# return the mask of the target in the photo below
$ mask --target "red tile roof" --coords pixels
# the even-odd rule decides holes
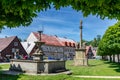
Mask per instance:
[[[76,43],[75,41],[71,39],[63,38],[58,37],[59,41],[61,41],[64,46],[66,46],[75,47]]]
[[[9,46],[9,44],[17,37],[15,36],[11,37],[3,38],[0,38],[0,51],[4,50],[5,48]]]
[[[60,38],[55,36],[51,36],[44,34],[42,34],[41,37],[41,41],[46,42],[44,43],[48,45],[61,46],[69,46],[74,47],[75,45],[75,41],[71,40],[72,39]],[[40,37],[38,32],[33,32],[33,33],[38,40],[40,40]],[[68,45],[66,45],[67,42]]]
[[[58,41],[55,36],[51,36],[44,34],[42,34],[41,36],[41,40],[43,43],[44,41],[46,45],[50,45],[59,46],[63,46],[63,44]],[[40,39],[39,36],[40,38],[39,33],[35,32],[34,32],[33,33],[38,40],[40,40]]]

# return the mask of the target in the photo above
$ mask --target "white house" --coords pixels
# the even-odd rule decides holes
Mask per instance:
[[[45,57],[49,58],[60,59],[73,59],[73,58],[75,54],[75,50],[76,42],[74,40],[65,38],[61,38],[56,36],[52,36],[44,34],[41,34],[41,40],[43,42],[45,42],[45,45],[42,46],[42,49],[45,55]],[[26,41],[27,42],[22,42],[22,44],[24,47],[24,48],[29,55],[32,55],[33,54],[35,50],[34,51],[35,47],[35,43],[33,42],[38,41],[40,40],[40,34],[37,32],[32,32],[28,37]]]

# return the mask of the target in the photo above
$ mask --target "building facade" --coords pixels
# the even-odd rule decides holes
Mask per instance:
[[[12,37],[0,38],[0,61],[5,61],[11,59],[12,59],[17,55],[15,54],[22,55],[26,55],[27,54],[25,50],[21,44],[17,36],[14,36]]]
[[[62,59],[66,60],[69,59],[73,59],[75,54],[75,50],[76,42],[73,40],[65,38],[61,38],[56,36],[50,36],[45,34],[41,34],[41,41],[44,42],[45,42],[45,44],[41,46],[44,54],[45,54],[44,57],[50,59],[55,59],[59,60]],[[27,42],[22,42],[22,44],[24,47],[24,48],[29,55],[31,56],[33,55],[35,50],[35,46],[36,46],[34,42],[36,41],[40,41],[40,34],[37,32],[32,32],[28,37],[26,41]]]
[[[95,54],[93,52],[92,46],[86,46],[86,55],[88,59],[94,59],[95,58]]]

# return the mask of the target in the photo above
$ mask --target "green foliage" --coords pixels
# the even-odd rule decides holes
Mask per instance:
[[[96,35],[98,36],[93,39],[95,40],[87,41],[87,45],[92,45],[94,47],[98,47],[99,43],[101,39],[101,35]]]
[[[104,19],[106,17],[110,19],[119,19],[120,21],[120,0],[0,0],[0,29],[1,29],[5,26],[12,28],[13,27],[22,26],[26,26],[30,25],[31,21],[32,23],[33,18],[37,16],[37,13],[42,11],[46,11],[46,10],[51,8],[51,6],[55,8],[56,9],[60,9],[61,7],[65,7],[70,6],[77,11],[82,11],[84,17],[86,17],[91,14],[93,15],[100,16],[101,19]]]
[[[100,44],[98,48],[98,54],[101,55],[109,55],[116,54],[120,54],[120,22],[117,22],[115,25],[111,26],[108,28],[103,36],[102,41],[101,39]]]
[[[97,47],[97,39],[95,37],[91,44],[93,47]]]

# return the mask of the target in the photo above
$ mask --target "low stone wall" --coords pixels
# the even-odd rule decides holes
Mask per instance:
[[[65,65],[65,61],[63,60],[49,60],[41,61],[27,60],[18,60],[12,59],[10,62],[10,69],[8,70],[15,71],[20,71],[28,73],[37,73],[35,74],[42,73],[54,73],[58,71],[59,70],[66,70]]]

